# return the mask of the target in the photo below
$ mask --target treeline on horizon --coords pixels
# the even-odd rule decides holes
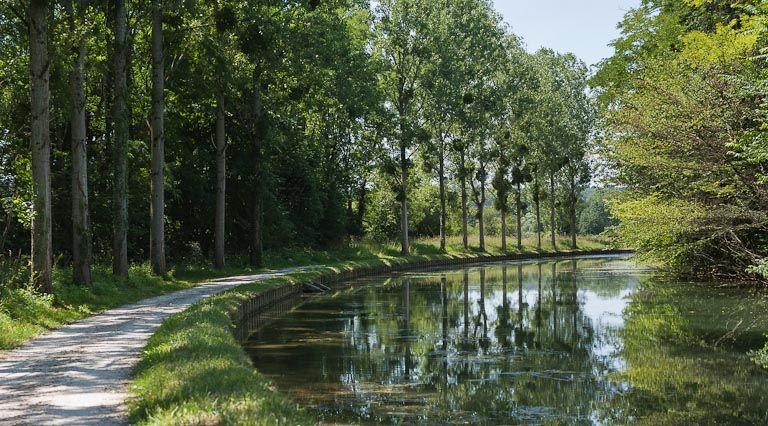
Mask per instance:
[[[35,288],[50,292],[52,263],[72,266],[75,283],[89,284],[93,262],[111,262],[114,275],[126,277],[130,263],[149,260],[156,275],[167,274],[166,256],[176,259],[195,254],[223,268],[227,256],[247,255],[254,266],[262,265],[264,249],[292,246],[333,247],[351,236],[401,240],[403,253],[409,253],[409,237],[440,235],[443,250],[447,236],[477,233],[483,251],[487,210],[497,211],[505,251],[507,235],[517,235],[517,248],[526,229],[553,246],[557,234],[569,234],[574,248],[584,202],[581,195],[590,182],[589,145],[597,115],[587,89],[588,69],[576,56],[545,50],[529,54],[487,0],[383,0],[372,6],[365,0],[293,1],[97,0],[9,0],[0,4],[0,191],[4,209],[0,222],[0,251],[5,256],[30,257]],[[583,229],[601,231],[606,213],[597,204]]]
[[[601,156],[615,173],[612,180],[615,184],[627,188],[611,201],[611,211],[621,223],[617,231],[623,242],[680,274],[707,278],[768,280],[768,110],[768,66],[768,0],[644,0],[639,8],[629,11],[620,25],[621,35],[613,44],[616,53],[601,63],[590,82],[596,92],[600,111],[602,135],[598,138]]]

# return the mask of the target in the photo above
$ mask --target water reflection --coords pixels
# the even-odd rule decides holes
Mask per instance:
[[[679,421],[667,415],[665,375],[658,374],[651,385],[643,382],[643,375],[663,347],[662,342],[675,342],[673,350],[691,346],[691,341],[669,338],[644,326],[653,321],[673,320],[658,315],[655,288],[647,283],[654,277],[621,258],[595,258],[542,263],[508,264],[426,273],[410,273],[386,279],[375,279],[352,289],[310,300],[251,338],[247,346],[258,369],[273,379],[276,385],[327,422],[384,421],[388,422],[573,423],[619,423],[647,419],[651,423]],[[743,347],[728,357],[728,362],[750,372],[750,385],[756,389],[750,402],[732,395],[733,403],[752,404],[751,412],[766,414],[766,375],[757,368],[749,368]],[[714,359],[723,359],[722,350],[701,350]],[[749,340],[755,348],[763,344],[761,338]],[[675,296],[691,298],[690,289]],[[680,306],[666,294],[665,302]],[[733,418],[752,421],[760,416]],[[660,385],[655,394],[648,388]]]

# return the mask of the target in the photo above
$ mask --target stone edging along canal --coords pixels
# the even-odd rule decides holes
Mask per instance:
[[[362,278],[384,275],[405,271],[464,265],[473,265],[505,261],[526,260],[541,260],[588,256],[631,254],[634,250],[622,249],[611,250],[591,250],[545,253],[529,253],[492,256],[461,257],[432,259],[377,265],[357,267],[348,270],[325,273],[318,278],[310,282],[306,282],[301,285],[286,284],[255,295],[240,306],[232,316],[234,338],[242,344],[250,335],[254,331],[270,322],[268,318],[261,318],[262,314],[270,313],[274,315],[288,310],[294,305],[285,301],[293,300],[304,293],[322,293],[336,288],[340,284]]]

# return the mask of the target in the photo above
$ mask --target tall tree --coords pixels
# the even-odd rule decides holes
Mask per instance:
[[[113,261],[112,266],[113,274],[122,277],[128,277],[128,167],[127,163],[128,157],[129,120],[128,107],[128,71],[127,12],[125,0],[112,0],[112,18],[114,38],[113,75],[114,80],[113,89],[112,123],[113,133],[113,201]]]
[[[427,17],[430,12],[429,3],[422,0],[384,0],[376,7],[379,18],[377,30],[378,39],[376,44],[382,55],[384,71],[381,75],[381,82],[392,106],[396,117],[396,133],[394,147],[398,158],[400,188],[398,195],[400,206],[401,250],[402,254],[410,254],[408,215],[408,180],[410,163],[410,150],[415,141],[417,121],[414,116],[417,102],[416,93],[420,81],[423,75],[423,68],[426,52],[424,42],[426,38]]]
[[[262,97],[262,84],[260,79],[261,73],[258,66],[254,67],[252,87],[251,110],[251,132],[253,156],[253,174],[255,182],[252,199],[252,229],[250,253],[250,263],[257,268],[263,266],[263,220],[264,178],[263,155],[265,131],[265,121],[266,117]]]
[[[225,267],[225,256],[226,234],[225,226],[226,214],[226,156],[227,150],[225,100],[223,92],[217,96],[216,119],[216,195],[215,218],[215,228],[214,232],[215,236],[215,267],[220,269]]]
[[[523,185],[532,181],[533,179],[532,175],[528,169],[526,162],[526,158],[528,151],[527,145],[518,142],[514,149],[513,165],[511,175],[511,183],[515,188],[516,229],[517,243],[518,250],[522,250],[522,218],[526,207],[523,201]]]
[[[164,119],[165,111],[164,90],[165,86],[163,20],[163,7],[160,0],[152,0],[152,14],[152,96],[151,129],[151,166],[150,251],[152,269],[155,274],[163,276],[166,274],[165,247],[165,230],[164,226],[165,218],[165,184],[164,179],[165,157],[165,128]]]
[[[69,92],[71,100],[70,125],[72,166],[71,187],[72,211],[72,254],[73,282],[80,284],[90,284],[92,280],[91,270],[92,242],[89,209],[88,171],[87,148],[88,143],[86,121],[85,64],[88,41],[84,35],[87,31],[79,26],[86,26],[84,21],[87,14],[88,0],[79,0],[75,6],[72,0],[66,0],[65,5],[69,29],[73,39],[72,53],[73,59],[69,79]]]
[[[467,182],[471,175],[471,170],[467,163],[467,152],[468,146],[466,139],[454,138],[452,145],[453,152],[457,158],[455,162],[456,174],[459,181],[461,196],[460,200],[461,206],[461,230],[463,247],[467,249],[469,245],[468,240],[468,193]]]
[[[50,105],[50,59],[48,49],[48,32],[49,4],[48,0],[31,0],[29,4],[28,17],[30,44],[29,54],[30,58],[31,116],[31,134],[33,193],[32,240],[32,281],[35,287],[41,291],[48,293],[52,292],[52,235],[50,157],[51,149],[49,129]]]
[[[507,153],[507,148],[506,143],[510,137],[509,133],[506,133],[500,140],[501,142],[497,148],[498,152],[495,153],[497,158],[497,163],[494,177],[492,181],[492,185],[495,191],[496,195],[494,202],[495,206],[499,211],[501,216],[501,247],[502,251],[507,251],[507,218],[509,211],[509,201],[510,183],[508,175],[510,171],[510,162]]]
[[[473,200],[476,208],[475,215],[478,225],[479,249],[485,251],[485,225],[484,210],[487,199],[487,183],[489,175],[488,167],[491,159],[489,152],[488,142],[482,134],[472,145],[473,149],[469,152],[472,152],[474,177],[469,180]]]
[[[214,70],[215,79],[217,83],[215,136],[216,158],[216,182],[214,232],[214,264],[217,269],[225,268],[226,236],[226,196],[227,162],[226,103],[228,87],[227,80],[228,58],[226,54],[228,45],[227,34],[236,24],[236,16],[234,11],[230,6],[221,7],[216,3],[214,11],[215,15],[216,31],[215,39],[217,48],[214,52],[218,63]]]

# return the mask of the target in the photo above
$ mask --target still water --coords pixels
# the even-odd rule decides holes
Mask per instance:
[[[503,263],[460,269],[408,273],[359,281],[336,293],[302,300],[293,310],[252,335],[246,345],[257,369],[267,375],[280,390],[305,407],[326,423],[390,423],[577,424],[768,424],[768,374],[749,359],[748,351],[762,347],[768,333],[768,302],[761,292],[670,282],[633,264],[627,257],[603,257],[529,263]]]

